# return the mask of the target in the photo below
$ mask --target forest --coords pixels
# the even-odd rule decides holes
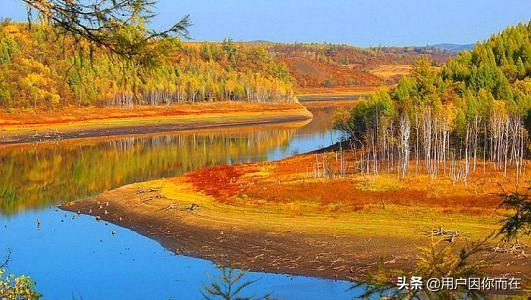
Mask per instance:
[[[430,47],[392,47],[362,48],[345,45],[321,44],[291,44],[234,42],[229,37],[222,42],[184,42],[174,37],[164,37],[156,40],[156,45],[142,61],[127,59],[93,43],[75,36],[62,34],[59,28],[43,23],[36,24],[16,23],[6,19],[0,22],[0,107],[5,110],[20,109],[40,110],[65,108],[71,105],[82,106],[91,105],[131,107],[135,105],[166,105],[207,101],[292,102],[294,98],[294,87],[379,87],[396,81],[388,82],[368,71],[381,65],[411,65],[420,57],[427,57],[436,64],[444,63],[453,53]],[[134,40],[135,35],[144,28],[140,25],[132,31],[124,33],[125,38]]]
[[[169,105],[173,103],[204,101],[225,101],[238,100],[256,102],[288,102],[293,101],[292,78],[286,66],[275,61],[270,53],[260,46],[233,43],[229,38],[222,43],[182,43],[177,38],[169,37],[160,38],[157,43],[157,57],[148,57],[148,62],[124,59],[122,55],[115,55],[85,40],[62,34],[53,25],[39,24],[31,25],[3,20],[0,24],[0,107],[8,110],[16,108],[39,109],[58,109],[73,105],[109,105],[127,107],[135,105]],[[135,31],[125,33],[127,38],[134,37]]]
[[[531,23],[510,27],[482,43],[478,43],[471,51],[464,51],[441,66],[435,66],[423,57],[415,63],[410,75],[403,77],[395,88],[378,92],[363,100],[350,111],[339,112],[336,117],[336,127],[349,133],[352,147],[359,156],[359,169],[366,174],[395,173],[401,178],[411,172],[449,176],[455,180],[466,180],[468,174],[479,169],[485,172],[488,166],[507,174],[509,166],[515,168],[517,175],[522,173],[529,150],[528,136],[531,129],[531,30]]]

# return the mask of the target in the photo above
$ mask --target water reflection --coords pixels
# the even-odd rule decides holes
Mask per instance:
[[[55,209],[48,209],[43,211],[27,211],[19,213],[16,218],[4,219],[0,218],[0,257],[4,258],[5,250],[10,247],[13,251],[8,268],[9,273],[29,275],[36,283],[35,288],[48,299],[203,299],[201,293],[204,284],[209,284],[211,279],[217,280],[222,274],[221,270],[209,261],[185,256],[176,255],[160,246],[157,242],[140,235],[133,231],[101,221],[96,223],[93,217],[66,212]],[[272,299],[352,299],[351,283],[344,281],[337,281],[279,274],[250,272],[245,275],[244,281],[256,281],[242,292],[241,296],[272,294]],[[41,230],[36,230],[35,221],[38,217],[42,221]]]
[[[0,149],[0,213],[6,215],[13,214],[25,209],[41,208],[67,201],[81,198],[129,183],[164,177],[175,176],[203,167],[231,163],[265,160],[272,149],[282,149],[287,147],[298,128],[306,123],[294,123],[280,126],[250,127],[181,133],[139,137],[125,137],[103,140],[64,141],[58,143],[11,147]]]
[[[7,248],[14,250],[8,271],[17,274],[29,274],[37,283],[36,289],[50,299],[200,299],[202,284],[208,282],[206,273],[218,278],[222,273],[209,261],[176,255],[166,250],[156,242],[127,229],[103,222],[97,222],[91,217],[61,211],[53,206],[64,201],[81,198],[129,183],[161,177],[174,176],[203,167],[231,163],[277,159],[327,146],[339,138],[338,132],[330,129],[333,109],[312,109],[315,118],[308,124],[291,124],[162,134],[153,136],[137,136],[64,141],[60,143],[4,147],[0,149],[0,258]],[[273,298],[290,299],[351,299],[350,282],[326,280],[296,276],[251,272],[246,275],[246,280],[257,281],[246,289],[249,294],[256,295],[272,292]]]
[[[204,167],[225,164],[278,159],[295,154],[313,150],[336,142],[338,133],[331,129],[334,107],[311,109],[315,119],[311,121],[284,124],[203,130],[197,130],[192,132],[166,133],[156,135],[72,140],[41,144],[0,147],[0,215],[12,215],[26,209],[41,209],[67,201],[79,199],[130,183],[165,177],[175,176]]]
[[[218,299],[248,299],[261,300],[270,299],[271,293],[264,294],[263,296],[244,296],[247,292],[246,288],[250,287],[259,280],[249,280],[245,278],[247,273],[244,271],[226,267],[221,267],[221,274],[218,278],[214,278],[209,275],[209,283],[203,283],[201,293],[205,299],[209,300]]]

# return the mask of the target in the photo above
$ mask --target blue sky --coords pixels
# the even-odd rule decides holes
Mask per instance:
[[[528,22],[531,18],[531,0],[411,0],[407,1],[387,0],[320,0],[159,0],[157,11],[159,15],[153,21],[152,27],[159,29],[166,27],[183,15],[190,14],[194,25],[191,29],[191,35],[196,40],[209,40],[218,41],[229,36],[236,40],[267,40],[281,42],[322,42],[343,43],[362,46],[393,45],[422,45],[440,43],[471,43],[488,38],[493,33],[498,32],[507,26],[521,22]],[[25,9],[21,0],[0,0],[0,17],[10,17],[16,20],[25,20]]]

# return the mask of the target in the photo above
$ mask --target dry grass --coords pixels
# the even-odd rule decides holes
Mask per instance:
[[[371,93],[377,90],[383,86],[373,87],[369,87],[361,86],[359,87],[344,87],[322,88],[301,88],[303,87],[296,88],[296,92],[298,96],[317,96],[321,95],[330,96],[343,96],[354,95],[352,96],[365,95]]]
[[[486,170],[470,177],[468,183],[455,183],[448,179],[433,179],[428,176],[413,176],[399,180],[394,175],[366,176],[355,174],[336,179],[313,178],[309,173],[308,168],[315,159],[312,155],[303,155],[277,162],[214,167],[187,174],[181,183],[192,186],[195,191],[209,197],[213,210],[209,211],[209,217],[216,219],[221,215],[230,224],[237,223],[252,227],[257,225],[252,218],[257,218],[284,230],[295,228],[302,231],[318,230],[328,232],[336,231],[361,233],[376,232],[409,236],[418,235],[420,228],[434,228],[441,226],[465,232],[477,238],[489,233],[497,228],[507,211],[498,209],[499,199],[493,193],[501,192],[500,185],[509,190],[514,188],[514,183],[497,172]],[[229,211],[238,211],[233,216]]]
[[[208,228],[229,228],[238,227],[253,231],[298,232],[312,234],[341,234],[354,235],[362,237],[387,237],[391,243],[393,238],[418,238],[422,231],[442,226],[465,232],[468,236],[477,238],[496,229],[500,216],[484,215],[474,215],[459,213],[443,214],[439,211],[420,206],[408,206],[389,204],[383,210],[380,204],[368,205],[363,205],[358,209],[353,206],[347,206],[342,202],[324,203],[307,200],[287,201],[274,203],[264,199],[260,200],[245,194],[240,194],[231,201],[222,201],[206,191],[200,192],[194,184],[181,179],[159,180],[140,184],[144,186],[161,187],[161,193],[168,205],[175,205],[179,209],[184,209],[192,204],[198,205],[199,209],[195,214],[195,218],[188,221],[195,223],[190,225]],[[227,193],[217,194],[223,197],[235,191],[231,187]]]
[[[168,131],[208,128],[231,125],[262,124],[279,122],[296,121],[310,119],[312,116],[310,112],[300,104],[275,104],[222,102],[224,103],[206,103],[191,105],[177,105],[169,107],[139,107],[132,109],[87,107],[83,108],[75,108],[59,112],[47,112],[36,114],[20,112],[15,114],[0,113],[0,137],[4,143],[18,143],[26,141],[54,139],[77,138],[137,133],[152,133],[158,130]]]
[[[368,72],[349,67],[330,64],[302,57],[290,57],[283,60],[290,69],[297,82],[298,86],[315,88],[320,87],[375,87],[383,84],[382,79]]]
[[[369,74],[370,73],[379,77],[386,80],[394,80],[398,77],[400,77],[406,75],[411,71],[412,67],[411,65],[381,65],[369,70]]]
[[[304,106],[309,109],[316,108],[322,108],[326,109],[332,107],[342,107],[346,109],[348,109],[352,107],[356,104],[358,103],[358,99],[353,99],[349,100],[334,100],[314,101],[310,101],[304,102]]]
[[[434,179],[426,175],[412,175],[406,178],[399,179],[394,175],[365,176],[358,174],[352,174],[342,178],[323,179],[313,177],[310,170],[314,159],[311,155],[304,155],[278,162],[257,164],[248,164],[236,166],[222,166],[204,169],[187,175],[186,179],[202,192],[214,196],[217,201],[224,203],[248,204],[253,202],[270,204],[295,202],[314,203],[319,207],[334,204],[341,205],[346,212],[350,208],[355,211],[361,207],[385,204],[390,205],[425,207],[432,209],[452,210],[458,212],[477,214],[478,209],[489,215],[495,214],[499,199],[493,194],[501,191],[500,185],[509,191],[514,188],[513,181],[502,176],[501,172],[481,171],[469,178],[468,182],[456,182],[444,177]],[[239,201],[241,195],[253,200],[243,202]],[[328,159],[334,161],[333,156]]]
[[[18,110],[10,113],[4,112],[0,112],[0,126],[21,125],[55,124],[61,123],[91,121],[98,120],[121,119],[177,116],[228,113],[249,112],[276,112],[301,108],[299,104],[277,103],[273,104],[267,103],[225,102],[212,102],[210,103],[184,104],[168,106],[137,106],[133,108],[105,107],[97,107],[93,106],[83,107],[67,107],[59,111],[45,111],[39,112]]]

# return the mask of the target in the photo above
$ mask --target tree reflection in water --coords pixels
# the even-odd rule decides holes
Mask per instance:
[[[79,199],[130,183],[164,177],[176,176],[204,167],[232,163],[265,160],[268,152],[273,148],[287,146],[297,127],[272,127],[265,126],[261,127],[202,131],[191,133],[184,133],[137,137],[123,137],[108,139],[93,139],[31,145],[22,145],[0,148],[0,215],[12,215],[27,209],[39,209],[67,201]]]
[[[209,276],[209,283],[207,284],[203,283],[203,287],[201,293],[206,300],[222,299],[227,300],[251,300],[272,299],[270,295],[260,296],[245,296],[246,292],[245,289],[258,281],[259,280],[246,280],[245,276],[247,272],[226,267],[222,267],[219,278],[213,278]]]

